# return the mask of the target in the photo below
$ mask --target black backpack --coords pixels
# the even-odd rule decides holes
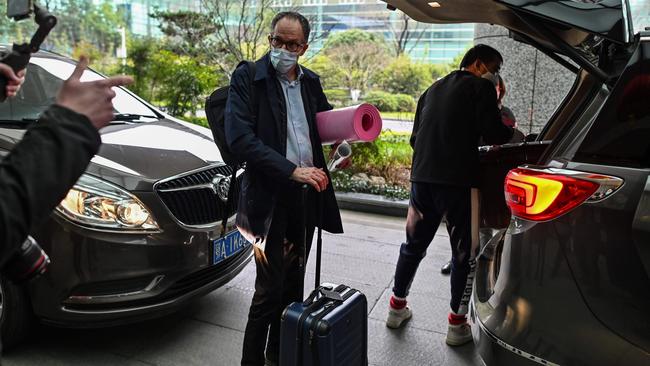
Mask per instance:
[[[217,89],[206,99],[205,110],[208,122],[213,135],[214,141],[218,148],[221,154],[223,162],[235,168],[241,163],[231,152],[226,141],[225,130],[225,111],[230,87],[226,86]],[[255,63],[248,61],[242,61],[237,67],[245,63],[249,69],[251,92],[251,102],[255,101],[253,83],[255,75]]]
[[[229,214],[227,207],[229,207],[234,193],[234,188],[237,183],[236,175],[241,163],[232,153],[229,148],[226,140],[225,131],[225,112],[229,91],[229,85],[215,90],[210,96],[206,98],[205,110],[209,125],[213,135],[214,141],[218,148],[221,154],[223,162],[232,167],[232,173],[230,179],[230,183],[224,216],[222,219],[222,229],[221,236],[223,237],[226,233],[226,227]],[[246,61],[242,61],[237,67],[245,63],[249,69],[250,81],[250,99],[253,107],[256,109],[255,93],[253,84],[256,68],[254,62]]]

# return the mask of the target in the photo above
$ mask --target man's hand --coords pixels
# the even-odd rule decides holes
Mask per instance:
[[[25,69],[21,70],[17,73],[14,73],[13,69],[9,66],[0,62],[0,73],[5,77],[7,81],[6,92],[6,97],[14,97],[17,93],[23,83],[25,79]]]
[[[92,123],[98,130],[108,124],[114,117],[114,111],[112,100],[117,94],[111,88],[132,83],[133,79],[127,76],[120,76],[88,82],[81,82],[80,79],[88,65],[88,57],[82,56],[74,71],[68,80],[64,82],[62,87],[57,97],[57,104],[75,111],[88,117]]]
[[[292,180],[299,182],[308,184],[315,188],[319,192],[324,191],[327,187],[329,183],[328,177],[322,169],[316,168],[305,168],[298,167],[294,171],[291,177]]]

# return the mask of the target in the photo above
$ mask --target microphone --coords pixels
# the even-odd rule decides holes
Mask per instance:
[[[344,140],[341,144],[339,144],[335,152],[327,166],[327,167],[330,172],[334,172],[339,164],[344,160],[348,158],[352,155],[352,150],[350,144]]]

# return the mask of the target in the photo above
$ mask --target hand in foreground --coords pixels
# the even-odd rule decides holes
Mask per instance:
[[[17,93],[23,83],[25,79],[25,69],[21,70],[17,73],[14,73],[13,69],[9,66],[0,62],[0,73],[5,77],[7,81],[6,92],[6,97],[14,97]]]
[[[133,82],[133,78],[126,76],[119,76],[88,82],[81,82],[80,79],[88,65],[88,57],[82,56],[70,78],[64,82],[62,87],[57,96],[57,104],[84,115],[88,117],[94,126],[98,130],[106,125],[114,119],[114,111],[112,100],[117,94],[111,88],[129,84]]]
[[[305,168],[298,167],[294,171],[291,177],[292,180],[302,183],[310,184],[316,191],[321,192],[325,190],[329,183],[328,177],[322,169],[316,168]]]

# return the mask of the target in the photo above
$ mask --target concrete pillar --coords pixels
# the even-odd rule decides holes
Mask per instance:
[[[531,46],[513,40],[508,37],[508,30],[502,27],[483,24],[478,24],[475,29],[475,43],[482,43],[497,48],[504,58],[504,64],[500,72],[508,90],[503,104],[513,110],[518,122],[518,126],[524,133],[539,132],[569,91],[575,80],[576,76],[571,72]]]

